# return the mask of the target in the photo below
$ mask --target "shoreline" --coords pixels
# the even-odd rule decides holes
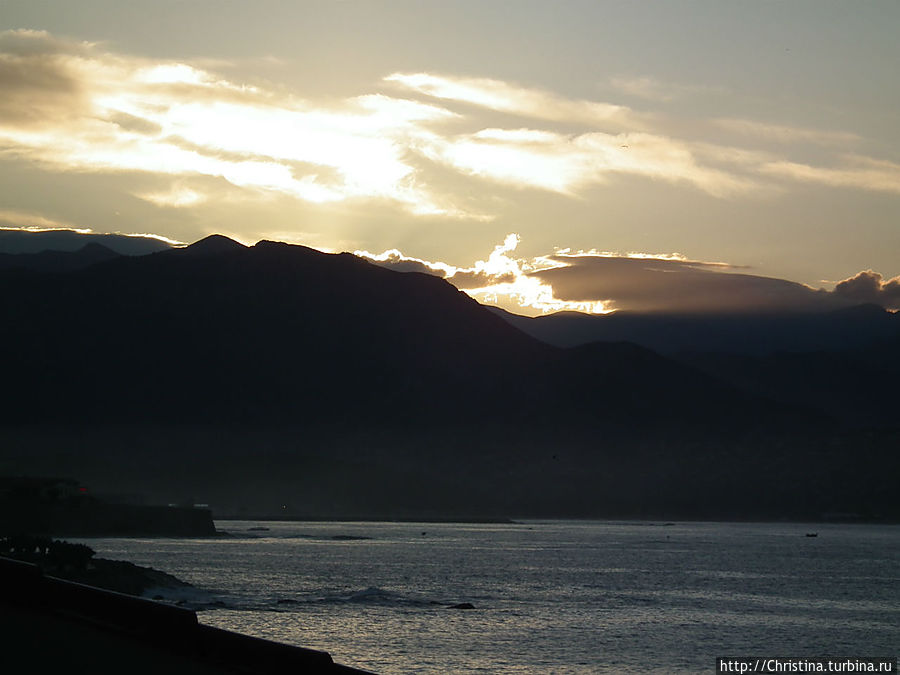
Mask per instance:
[[[23,663],[40,655],[38,662],[45,672],[70,672],[73,663],[90,663],[90,672],[120,674],[125,663],[131,673],[178,672],[259,674],[286,671],[355,674],[365,675],[365,671],[335,663],[328,652],[295,646],[216,628],[199,622],[195,611],[173,605],[49,576],[37,565],[0,556],[0,628],[10,643],[5,655]]]
[[[863,525],[900,525],[900,519],[880,519],[859,517],[827,518],[814,519],[810,518],[765,518],[757,517],[737,518],[675,517],[622,517],[594,516],[545,517],[535,516],[500,518],[484,517],[458,518],[452,517],[414,518],[393,518],[354,516],[341,517],[337,516],[304,517],[298,516],[213,516],[213,522],[275,522],[316,523],[366,523],[429,524],[506,524],[511,525],[547,522],[575,522],[630,523],[665,526],[685,523],[754,524]]]

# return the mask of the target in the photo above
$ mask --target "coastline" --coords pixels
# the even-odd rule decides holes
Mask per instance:
[[[89,663],[92,673],[121,673],[125,663],[129,673],[267,673],[289,671],[351,675],[366,672],[335,663],[328,652],[297,647],[200,624],[194,611],[45,575],[37,565],[0,557],[0,627],[8,645],[4,657],[13,662],[38,664],[46,672],[69,672],[73,663]]]
[[[259,514],[249,515],[237,515],[231,514],[220,516],[213,513],[214,523],[241,522],[347,523],[450,524],[519,524],[541,522],[567,522],[630,523],[662,526],[683,523],[722,523],[799,524],[900,525],[900,519],[867,517],[855,514],[827,514],[818,518],[786,517],[772,517],[768,518],[756,516],[736,517],[715,517],[672,515],[624,516],[572,516],[538,516],[534,515],[503,517],[459,517],[453,516],[411,517],[389,517],[354,514],[343,516],[291,516]],[[231,532],[217,529],[216,533],[208,538],[230,536]]]

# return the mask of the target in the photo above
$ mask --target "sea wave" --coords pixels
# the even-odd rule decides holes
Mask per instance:
[[[191,586],[183,587],[156,587],[147,589],[141,597],[179,606],[197,611],[208,609],[229,607],[229,604],[208,590]]]
[[[214,610],[290,612],[299,611],[304,607],[335,605],[367,605],[389,607],[475,609],[469,601],[443,599],[439,600],[390,590],[374,586],[362,589],[339,592],[329,591],[290,597],[243,597],[239,595],[218,594],[211,591],[194,587],[172,589],[168,588],[150,589],[144,597],[180,606],[197,611],[209,611]]]

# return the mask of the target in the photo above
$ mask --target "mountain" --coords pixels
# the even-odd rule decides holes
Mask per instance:
[[[900,375],[895,356],[900,346],[900,313],[889,312],[876,305],[861,305],[827,312],[758,314],[700,315],[618,313],[602,316],[565,312],[531,319],[491,307],[498,316],[534,337],[556,346],[569,347],[597,340],[624,340],[639,344],[700,370],[741,390],[790,405],[813,407],[851,427],[897,426],[897,402],[893,384]]]
[[[121,255],[98,243],[90,243],[75,252],[47,250],[36,253],[8,254],[0,253],[0,271],[7,270],[27,271],[44,273],[51,272],[67,272],[82,269],[97,263],[116,258]]]
[[[722,352],[761,356],[780,351],[806,352],[864,347],[875,341],[900,336],[900,313],[889,312],[877,305],[862,305],[823,312],[736,313],[724,314],[675,314],[618,312],[607,315],[591,315],[574,312],[563,312],[531,318],[510,313],[498,308],[489,309],[519,329],[549,344],[565,348],[597,341],[630,341],[666,355],[688,352]]]
[[[193,257],[215,255],[232,252],[246,248],[244,245],[229,238],[222,235],[214,234],[206,237],[184,248],[178,249],[179,255]]]
[[[712,425],[702,409],[731,401],[727,422],[733,427],[749,408],[771,409],[765,401],[753,401],[707,376],[638,348],[599,344],[586,349],[562,350],[543,344],[509,325],[443,280],[428,275],[391,272],[349,254],[326,254],[308,248],[264,241],[248,248],[223,237],[209,237],[188,247],[137,258],[121,257],[68,274],[3,279],[1,308],[10,319],[3,336],[5,348],[23,355],[15,369],[18,386],[0,413],[20,419],[149,420],[295,424],[336,420],[373,424],[465,421],[480,424],[493,414],[533,421],[565,414],[574,406],[594,407],[594,414],[578,426],[626,426],[636,415],[673,417],[679,424]]]
[[[0,473],[74,476],[98,491],[145,493],[158,500],[209,502],[217,515],[272,515],[388,518],[554,516],[816,517],[835,512],[885,518],[896,511],[888,476],[897,474],[892,436],[849,436],[809,406],[779,403],[635,344],[608,341],[564,350],[530,337],[436,276],[387,270],[349,254],[328,254],[304,247],[263,241],[250,248],[217,235],[186,247],[138,257],[121,256],[69,272],[0,275],[0,349],[8,356],[0,398]],[[740,490],[746,480],[767,487],[763,492]],[[841,491],[830,490],[836,470],[843,479]]]
[[[896,382],[900,381],[900,336],[871,341],[863,346],[840,349],[803,351],[782,351],[760,356],[743,354],[711,352],[686,353],[679,358],[682,362],[698,368],[714,377],[730,382],[743,390],[787,404],[800,405],[813,405],[846,426],[860,428],[897,427],[900,420]]]
[[[105,234],[84,233],[72,230],[54,230],[38,231],[7,229],[0,229],[0,253],[10,254],[37,253],[44,251],[51,251],[73,252],[93,243],[99,244],[121,255],[144,255],[170,249],[172,245],[156,237],[139,235]]]

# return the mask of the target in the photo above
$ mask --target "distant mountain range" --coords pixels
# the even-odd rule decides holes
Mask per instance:
[[[44,250],[39,252],[15,254],[0,253],[0,270],[20,270],[44,273],[51,272],[67,272],[79,270],[90,266],[96,263],[118,258],[120,254],[98,243],[90,243],[75,251]]]
[[[135,235],[88,233],[64,229],[35,231],[0,228],[0,254],[17,254],[40,253],[45,251],[64,252],[76,252],[91,244],[98,244],[122,255],[144,255],[172,248],[172,244],[150,235]]]
[[[0,472],[69,473],[101,490],[150,492],[164,499],[192,494],[222,513],[278,513],[305,516],[438,517],[536,515],[679,515],[695,517],[818,517],[831,512],[883,518],[899,515],[883,471],[896,465],[895,436],[877,413],[878,433],[853,431],[809,392],[808,362],[794,361],[779,370],[751,365],[758,353],[739,353],[724,364],[705,353],[671,359],[620,335],[566,349],[535,338],[534,326],[585,325],[595,317],[502,318],[435,276],[386,270],[354,256],[265,241],[250,248],[216,234],[187,247],[125,257],[93,244],[68,254],[33,253],[0,257],[0,346],[7,358],[0,411]],[[858,387],[878,377],[848,360],[841,381]],[[894,321],[865,307],[824,323]],[[734,489],[746,478],[765,480],[766,491],[743,494]],[[631,335],[660,333],[651,320],[634,318]],[[772,371],[790,381],[784,391],[771,391]],[[687,320],[671,334],[704,333]],[[843,489],[832,493],[827,486],[840,469]]]
[[[536,423],[581,410],[593,411],[577,425],[587,428],[628,425],[635,417],[670,417],[673,423],[708,423],[705,410],[717,409],[732,429],[741,417],[747,426],[761,414],[783,417],[783,411],[762,400],[755,400],[699,372],[632,345],[598,343],[575,349],[559,349],[534,339],[508,324],[444,281],[427,275],[390,272],[349,254],[327,254],[303,247],[264,241],[249,248],[221,236],[212,236],[188,247],[141,257],[119,257],[95,244],[73,253],[15,255],[32,273],[9,270],[1,280],[3,312],[9,319],[3,344],[23,357],[14,366],[19,384],[0,417],[141,422],[145,420],[309,424],[327,420],[382,425],[465,421],[476,425],[496,414]],[[678,381],[678,393],[667,384]],[[38,268],[55,272],[35,275]]]
[[[598,341],[629,341],[668,356],[690,353],[713,352],[766,356],[776,352],[806,352],[866,348],[873,342],[893,339],[900,336],[900,313],[889,312],[877,305],[861,305],[842,309],[812,312],[749,312],[686,314],[616,312],[608,315],[591,315],[574,312],[563,312],[537,317],[526,317],[510,313],[498,308],[489,309],[521,330],[547,343],[561,347],[571,347]]]
[[[625,341],[641,345],[753,393],[782,402],[816,407],[845,423],[857,426],[896,426],[900,417],[895,383],[900,379],[900,313],[890,312],[875,304],[822,312],[744,313],[722,314],[634,314],[623,312],[606,315],[590,315],[568,312],[530,318],[491,308],[495,313],[527,334],[559,347],[570,347],[597,341]]]

